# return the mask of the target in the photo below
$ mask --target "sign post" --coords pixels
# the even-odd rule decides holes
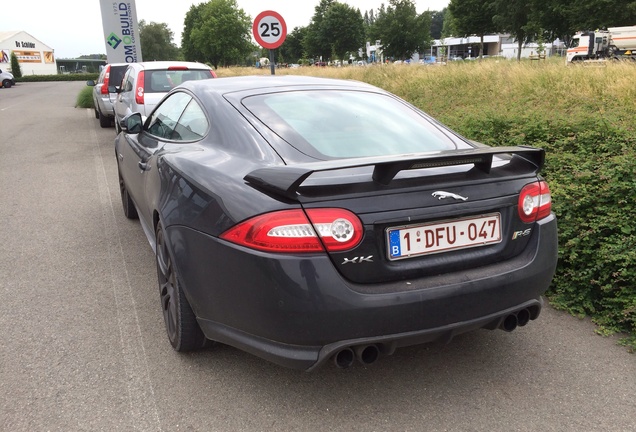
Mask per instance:
[[[275,76],[275,59],[274,50],[280,46],[286,38],[287,30],[286,24],[282,16],[276,12],[272,11],[264,11],[259,14],[254,21],[253,26],[253,35],[257,43],[262,47],[270,50],[270,66],[271,74]]]

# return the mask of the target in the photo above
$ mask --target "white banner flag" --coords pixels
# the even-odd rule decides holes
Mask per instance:
[[[108,63],[125,63],[142,62],[142,57],[135,3],[135,0],[131,0],[124,2],[118,2],[110,0],[100,0],[104,35]]]

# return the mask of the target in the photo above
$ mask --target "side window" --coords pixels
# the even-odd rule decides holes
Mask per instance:
[[[100,84],[104,82],[105,76],[108,72],[109,68],[108,66],[105,66],[100,73],[97,83]]]
[[[200,140],[207,132],[208,126],[208,122],[202,109],[198,103],[193,98],[185,109],[175,128],[173,139],[187,141]]]
[[[130,69],[127,69],[122,80],[121,87],[121,92],[127,92],[132,90],[132,86],[131,71],[132,69],[128,68]]]
[[[149,121],[147,130],[150,134],[160,138],[172,140],[180,139],[178,135],[174,133],[178,121],[192,97],[185,93],[181,92],[177,92],[164,100],[154,111]]]

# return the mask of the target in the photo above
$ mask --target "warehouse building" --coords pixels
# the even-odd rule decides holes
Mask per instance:
[[[432,55],[442,58],[446,57],[451,60],[462,59],[473,59],[479,57],[480,54],[491,57],[496,56],[502,57],[508,59],[516,59],[519,51],[519,46],[512,36],[507,34],[484,35],[483,53],[480,53],[480,46],[481,38],[478,36],[473,36],[460,38],[456,37],[451,37],[440,40],[435,40],[431,46]],[[547,56],[560,55],[564,48],[562,43],[557,39],[556,41],[542,45],[535,43],[527,43],[522,45],[521,50],[521,58],[532,58],[541,53]]]
[[[23,75],[48,75],[57,73],[57,68],[54,50],[28,33],[23,31],[0,31],[0,69],[5,70],[10,70],[11,53],[15,54],[18,60]]]

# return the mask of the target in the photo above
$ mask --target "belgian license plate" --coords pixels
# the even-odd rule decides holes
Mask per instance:
[[[421,224],[388,228],[386,231],[389,259],[395,260],[462,249],[484,246],[501,242],[501,217],[499,213],[494,213],[475,217]]]

